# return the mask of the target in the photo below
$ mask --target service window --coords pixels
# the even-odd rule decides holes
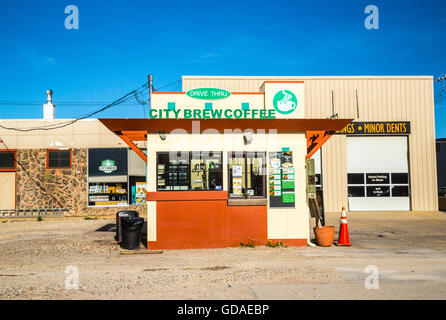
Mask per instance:
[[[240,198],[244,197],[255,198],[266,198],[266,152],[229,152],[228,157],[229,177],[228,181],[229,193],[230,198]]]
[[[191,190],[197,191],[212,190],[222,190],[222,152],[192,152],[191,155]]]
[[[16,169],[16,151],[8,150],[0,150],[0,171],[15,171]]]
[[[59,149],[57,150],[47,150],[47,168],[50,169],[54,169],[71,168],[71,150],[63,149],[65,150]]]
[[[176,153],[166,152],[157,152],[157,191],[197,191],[222,190],[222,152],[207,152],[180,152]]]

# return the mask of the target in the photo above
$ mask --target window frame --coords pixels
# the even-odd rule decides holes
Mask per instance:
[[[268,196],[267,191],[267,176],[266,172],[267,166],[267,157],[266,152],[262,151],[227,151],[227,165],[228,199],[246,199],[244,195],[240,196],[231,196],[231,183],[230,185],[231,180],[230,161],[233,157],[232,156],[236,154],[238,155],[242,155],[244,160],[245,166],[245,172],[243,177],[245,180],[245,184],[247,184],[248,178],[248,169],[247,171],[248,165],[248,154],[254,154],[256,155],[261,154],[263,157],[262,171],[264,172],[262,182],[263,180],[263,196],[250,196],[250,199],[267,199]]]
[[[0,149],[0,153],[13,153],[14,157],[14,167],[10,168],[0,168],[0,172],[16,172],[17,170],[17,149]]]
[[[72,149],[70,148],[66,148],[68,149],[47,149],[46,152],[46,169],[54,170],[67,169],[72,169]],[[70,155],[69,162],[69,166],[65,167],[50,167],[49,164],[49,153],[51,152],[69,152],[69,157]]]
[[[158,164],[159,154],[168,154],[172,151],[156,151],[155,155],[156,159],[156,192],[194,192],[223,191],[223,151],[183,151],[188,153],[188,160],[187,164],[188,168],[187,172],[188,186],[188,190],[159,190],[158,177]],[[220,190],[209,189],[203,190],[193,190],[191,184],[191,161],[194,153],[200,153],[200,158],[202,153],[212,153],[216,154],[216,153],[220,154],[221,165],[221,169],[222,189]],[[182,151],[177,151],[180,152]]]

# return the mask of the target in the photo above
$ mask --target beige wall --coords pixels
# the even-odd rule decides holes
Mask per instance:
[[[223,151],[223,190],[228,191],[228,178],[227,153],[231,151],[256,151],[267,152],[281,151],[283,147],[289,147],[293,154],[293,160],[295,171],[295,179],[296,183],[295,190],[295,208],[270,208],[268,203],[268,239],[309,239],[309,212],[306,200],[305,184],[297,182],[305,180],[305,167],[306,139],[304,133],[271,135],[267,134],[254,134],[252,144],[244,145],[243,134],[232,134],[210,134],[206,135],[180,134],[167,134],[166,140],[162,141],[158,134],[148,134],[147,138],[148,150],[148,164],[147,168],[148,184],[148,192],[156,192],[156,152],[181,150],[188,151]],[[148,201],[148,241],[156,241],[156,206],[154,201]]]
[[[63,128],[52,130],[42,130],[23,132],[4,129],[0,127],[0,137],[5,143],[9,149],[29,149],[52,148],[89,148],[112,147],[128,147],[121,139],[108,129],[97,119],[87,119],[78,121]],[[4,127],[25,129],[28,128],[41,127],[56,124],[65,124],[74,119],[59,119],[52,121],[46,121],[38,119],[27,120],[0,120],[0,125]],[[0,149],[4,149],[4,145],[0,144]]]
[[[15,197],[16,185],[16,172],[0,172],[0,210],[5,209],[15,209],[16,207]]]
[[[197,87],[215,87],[238,92],[259,92],[264,80],[305,80],[305,118],[326,118],[332,115],[332,91],[334,100],[334,113],[338,114],[339,118],[354,118],[358,121],[411,121],[411,133],[409,137],[409,157],[411,192],[411,208],[415,211],[438,211],[438,204],[435,153],[435,132],[433,86],[433,76],[400,76],[322,77],[241,77],[183,76],[183,92]],[[347,206],[347,181],[346,136],[337,136],[330,139],[322,149],[322,165],[325,211],[330,212],[339,212],[342,206]],[[358,95],[359,118],[357,114],[356,91]]]

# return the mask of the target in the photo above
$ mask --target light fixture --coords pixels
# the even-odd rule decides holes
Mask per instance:
[[[166,135],[165,132],[159,132],[160,139],[164,141],[166,139]]]
[[[250,144],[252,142],[253,138],[253,136],[252,131],[248,131],[243,134],[245,144]]]

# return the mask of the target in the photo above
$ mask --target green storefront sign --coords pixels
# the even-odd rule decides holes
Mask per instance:
[[[212,100],[223,99],[229,97],[232,93],[228,91],[223,89],[215,88],[197,88],[187,91],[186,93],[189,97],[199,99],[208,100]]]
[[[114,160],[106,159],[108,160],[104,160],[101,162],[101,166],[99,166],[99,171],[101,171],[105,173],[110,173],[117,170],[117,165],[116,167],[115,162]]]

